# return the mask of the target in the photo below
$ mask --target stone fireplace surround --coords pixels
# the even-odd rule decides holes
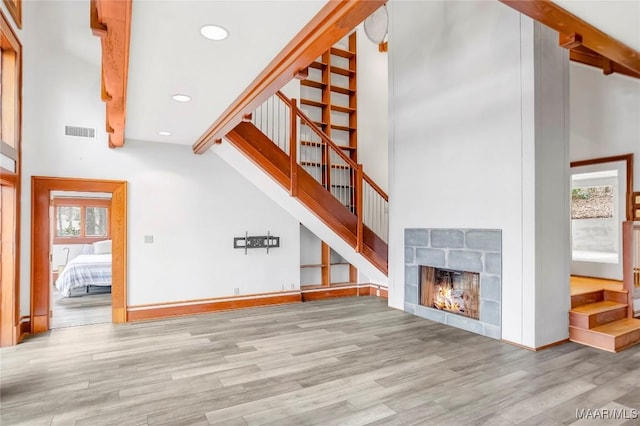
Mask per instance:
[[[502,230],[471,229],[408,228],[405,231],[405,299],[404,308],[406,312],[428,319],[496,339],[501,339],[501,319],[502,269],[501,265],[502,253]],[[480,319],[476,320],[445,311],[419,305],[419,270],[422,265],[440,268],[480,273]]]

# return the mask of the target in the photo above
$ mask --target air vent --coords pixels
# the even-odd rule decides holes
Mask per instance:
[[[95,128],[82,127],[74,126],[65,126],[65,135],[78,137],[89,138],[95,139]]]

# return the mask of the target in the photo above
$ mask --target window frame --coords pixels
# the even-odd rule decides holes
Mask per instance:
[[[54,219],[57,217],[57,207],[80,207],[80,235],[66,237],[57,235],[57,226],[52,226],[53,230],[53,244],[88,244],[100,241],[111,239],[110,219],[111,211],[111,199],[97,198],[78,198],[56,197],[52,203]],[[85,236],[86,211],[87,207],[105,207],[107,210],[106,231],[106,236]]]

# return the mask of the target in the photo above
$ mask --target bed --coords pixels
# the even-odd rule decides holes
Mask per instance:
[[[57,289],[60,297],[70,297],[72,289],[94,286],[111,286],[112,280],[112,253],[105,254],[83,254],[76,257],[67,264],[55,283]]]

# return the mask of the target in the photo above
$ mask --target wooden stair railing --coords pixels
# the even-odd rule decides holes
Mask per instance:
[[[628,292],[628,318],[634,317],[634,299],[640,298],[640,222],[626,221],[622,225],[622,243],[623,247],[622,251],[623,255],[623,289]]]
[[[266,102],[267,123],[271,117],[271,125],[266,130],[273,135],[279,123],[284,122],[278,117],[281,106],[288,110],[288,121],[289,125],[288,142],[290,158],[292,164],[297,161],[307,171],[327,190],[339,200],[366,225],[387,243],[388,237],[388,223],[387,219],[388,195],[363,170],[361,165],[356,163],[344,152],[345,148],[338,145],[298,107],[295,99],[289,99],[279,90],[275,96]],[[258,119],[253,123],[262,130],[263,126]],[[266,111],[261,107],[260,116],[264,117]],[[281,105],[278,105],[272,100],[277,98]],[[292,181],[291,193],[295,192]],[[279,147],[283,148],[284,144],[278,143]],[[255,117],[259,116],[256,112]]]
[[[363,170],[362,165],[357,164],[306,115],[299,109],[295,100],[291,100],[278,91],[274,96],[263,103],[251,115],[251,123],[243,122],[227,135],[227,139],[257,163],[294,196],[313,211],[332,229],[381,271],[387,274],[388,196]]]

